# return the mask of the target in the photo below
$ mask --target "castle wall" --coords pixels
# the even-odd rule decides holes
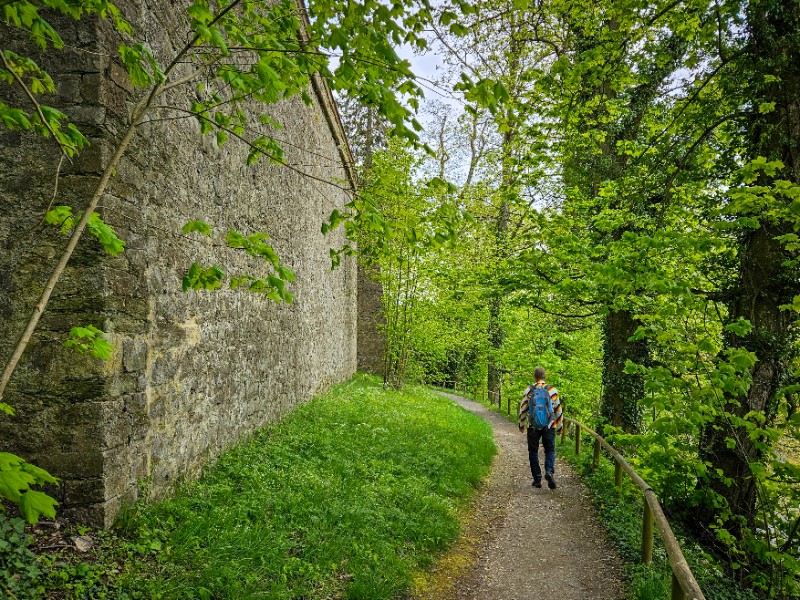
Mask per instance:
[[[126,251],[114,258],[104,254],[96,241],[84,235],[4,399],[18,410],[16,417],[0,419],[0,449],[18,453],[62,479],[57,495],[64,515],[106,525],[145,488],[156,497],[172,489],[177,480],[198,476],[203,465],[242,437],[353,374],[356,368],[357,269],[353,259],[331,272],[328,249],[342,244],[341,233],[322,235],[319,226],[332,210],[349,201],[341,133],[326,88],[318,85],[308,90],[314,102],[308,107],[296,97],[269,108],[270,115],[286,127],[276,133],[293,168],[267,163],[246,167],[247,148],[233,140],[219,147],[211,137],[201,137],[197,123],[167,110],[156,110],[138,133],[120,165],[98,212],[127,244]],[[39,223],[52,198],[58,154],[51,141],[0,129],[0,358],[6,359],[67,239],[53,228]],[[120,41],[105,23],[56,19],[68,47],[37,58],[58,83],[58,96],[46,101],[64,111],[90,139],[91,147],[61,169],[56,203],[84,206],[116,147],[137,94],[111,56]],[[298,277],[289,287],[296,300],[282,305],[245,290],[181,291],[182,276],[195,260],[206,266],[217,264],[228,274],[269,272],[254,258],[221,246],[228,228],[244,233],[267,232],[280,258]],[[173,2],[121,2],[126,15],[162,62],[187,38]],[[76,354],[62,345],[69,327],[92,323],[105,331],[115,350],[107,362]],[[181,226],[196,218],[215,226],[217,236],[182,235]],[[169,91],[168,104],[190,104],[191,86]],[[5,102],[25,103],[14,95]]]

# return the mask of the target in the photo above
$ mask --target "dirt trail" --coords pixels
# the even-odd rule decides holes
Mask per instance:
[[[444,394],[466,409],[491,422],[498,449],[492,472],[476,502],[475,509],[464,524],[464,534],[453,550],[440,560],[426,577],[417,582],[414,600],[529,600],[557,598],[561,600],[623,600],[625,596],[621,561],[599,525],[586,488],[567,463],[559,457],[556,468],[557,490],[533,488],[528,464],[526,438],[511,421],[475,402],[450,394]],[[543,519],[526,518],[533,514],[545,515]],[[558,444],[558,455],[568,449]]]

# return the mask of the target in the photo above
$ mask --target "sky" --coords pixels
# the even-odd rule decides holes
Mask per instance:
[[[436,80],[444,75],[444,62],[441,56],[434,51],[434,44],[431,44],[430,49],[426,54],[415,54],[409,46],[404,45],[397,49],[398,55],[410,61],[412,66],[412,70],[420,79],[427,80],[420,82],[425,91],[426,100],[438,100],[446,103],[451,104],[455,107],[460,107],[462,103],[448,95],[444,89],[434,87],[429,82]]]

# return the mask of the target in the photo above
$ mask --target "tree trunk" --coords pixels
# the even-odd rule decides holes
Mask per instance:
[[[491,398],[498,399],[500,393],[502,368],[497,362],[497,355],[502,349],[505,337],[505,332],[501,322],[502,298],[499,291],[495,291],[489,301],[489,319],[487,335],[490,348],[490,353],[487,370],[487,388]],[[511,165],[513,134],[511,130],[503,135],[503,166],[501,194],[503,198],[500,203],[496,224],[495,237],[498,261],[506,258],[508,252],[507,243],[510,212],[509,202],[505,198],[506,190],[512,186],[512,178]]]
[[[745,239],[742,251],[739,281],[729,308],[731,322],[744,318],[752,324],[752,332],[744,338],[729,336],[726,345],[731,348],[742,347],[756,354],[758,360],[751,369],[752,383],[746,395],[731,398],[724,408],[724,412],[741,418],[753,410],[763,414],[769,419],[774,415],[773,400],[787,369],[787,360],[792,338],[789,328],[789,315],[778,307],[790,300],[796,292],[796,284],[786,281],[786,273],[782,273],[781,263],[787,258],[782,245],[774,237],[781,234],[776,228],[762,225]],[[733,514],[744,517],[751,524],[756,511],[757,497],[756,483],[749,465],[762,459],[762,453],[744,428],[732,426],[728,415],[723,415],[705,432],[701,452],[703,458],[722,471],[722,477],[731,479],[733,483],[727,486],[719,479],[712,479],[711,489],[724,498]],[[709,522],[716,516],[706,512],[704,519]]]
[[[770,423],[775,415],[775,395],[787,373],[787,359],[796,335],[790,325],[790,315],[779,306],[791,303],[800,290],[797,270],[786,266],[790,257],[777,237],[793,231],[794,219],[781,220],[759,215],[760,226],[744,235],[739,256],[739,276],[728,305],[729,318],[734,321],[740,318],[749,320],[752,331],[742,339],[730,335],[725,344],[730,348],[743,347],[756,354],[757,361],[750,371],[752,383],[747,393],[730,399],[725,408],[726,413],[741,417],[752,411],[761,412]],[[750,133],[749,158],[764,157],[770,160],[781,160],[785,166],[777,177],[800,183],[800,70],[800,39],[797,34],[800,24],[800,3],[768,0],[750,4],[747,12],[749,41],[742,80],[753,83],[747,92],[755,104],[775,102],[774,110],[765,114],[754,110],[745,126]],[[733,426],[728,415],[724,414],[704,433],[701,454],[733,482],[730,486],[714,479],[710,487],[724,498],[733,514],[742,517],[751,525],[757,509],[757,484],[750,467],[751,463],[762,459],[762,453],[743,428]],[[707,513],[700,516],[705,525],[711,522],[715,515]],[[770,178],[762,177],[757,184],[769,186],[772,182]],[[765,82],[765,75],[777,76],[779,81]]]
[[[602,374],[603,394],[601,414],[607,422],[629,433],[638,431],[641,424],[641,414],[640,400],[644,395],[644,380],[641,374],[624,373],[627,360],[640,364],[647,364],[649,353],[647,344],[644,340],[628,341],[640,324],[629,310],[610,311],[603,322],[603,370]]]
[[[679,66],[687,47],[687,41],[675,33],[661,40],[661,54],[664,59],[650,66],[649,70],[641,73],[641,82],[630,91],[624,116],[609,123],[601,108],[589,120],[587,126],[605,130],[605,135],[595,151],[589,151],[587,156],[574,156],[567,166],[565,177],[571,185],[579,186],[589,195],[597,198],[602,184],[607,181],[624,181],[627,172],[629,156],[618,149],[618,143],[634,140],[641,136],[642,121],[659,95],[659,90]],[[607,298],[608,312],[602,325],[604,333],[601,414],[607,422],[629,433],[640,431],[642,414],[641,402],[644,397],[644,378],[641,374],[624,372],[628,360],[640,365],[650,363],[648,344],[645,340],[628,341],[640,325],[633,312],[625,307],[632,304],[626,300],[624,304]],[[616,99],[618,95],[612,83],[613,72],[601,81],[587,87],[584,93],[584,103],[588,104],[599,99],[608,99],[599,106],[605,108],[607,100]],[[586,52],[598,49],[600,42],[592,36],[586,36],[580,25],[573,27],[577,52]],[[619,241],[627,231],[637,231],[633,225],[626,225],[606,234],[598,232],[598,243],[607,244]],[[620,197],[613,200],[609,208],[621,211],[632,199]],[[620,23],[614,16],[602,26],[609,31],[617,31]],[[640,207],[640,214],[652,214],[654,206],[652,201]]]
[[[501,151],[501,169],[500,202],[497,215],[495,234],[496,257],[499,263],[508,258],[508,244],[510,213],[511,209],[508,198],[515,186],[514,145],[519,124],[514,118],[513,100],[506,109],[508,129],[503,133]],[[490,398],[500,398],[502,367],[497,362],[497,357],[503,346],[505,335],[501,320],[502,302],[502,292],[495,290],[489,300],[489,321],[487,335],[490,348],[490,354],[487,367],[487,387]],[[517,93],[513,87],[519,80],[520,66],[519,62],[521,43],[518,38],[519,30],[512,11],[510,19],[508,79],[512,82],[511,92],[512,98],[517,99]]]

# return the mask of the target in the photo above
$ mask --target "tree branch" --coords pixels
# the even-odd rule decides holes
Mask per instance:
[[[33,105],[44,127],[49,131],[55,142],[59,147],[62,153],[69,159],[68,148],[74,151],[78,148],[62,143],[59,139],[56,133],[46,119],[40,105],[22,79],[8,61],[3,51],[0,50],[0,57],[6,70],[10,72],[12,76],[18,84],[24,91],[25,94]]]
[[[305,172],[300,170],[283,160],[265,151],[243,136],[231,129],[221,125],[206,116],[187,109],[176,107],[162,106],[158,107],[185,113],[198,119],[206,122],[215,128],[225,132],[243,143],[250,148],[257,151],[267,157],[274,162],[310,179],[325,183],[345,192],[353,192],[351,188],[344,187],[325,179]]]
[[[110,180],[154,100],[159,94],[164,82],[153,85],[151,90],[138,101],[132,112],[130,124],[121,139],[114,154],[105,168],[94,192],[72,234],[32,313],[27,325],[20,337],[0,377],[0,399],[2,399],[6,388],[24,351],[27,347],[34,331],[49,301],[51,295],[66,267],[91,217],[104,194]],[[164,72],[165,81],[199,38],[196,33],[189,42],[180,50]],[[242,2],[242,0],[234,0],[231,4],[217,15],[210,25],[215,23],[231,10]]]

